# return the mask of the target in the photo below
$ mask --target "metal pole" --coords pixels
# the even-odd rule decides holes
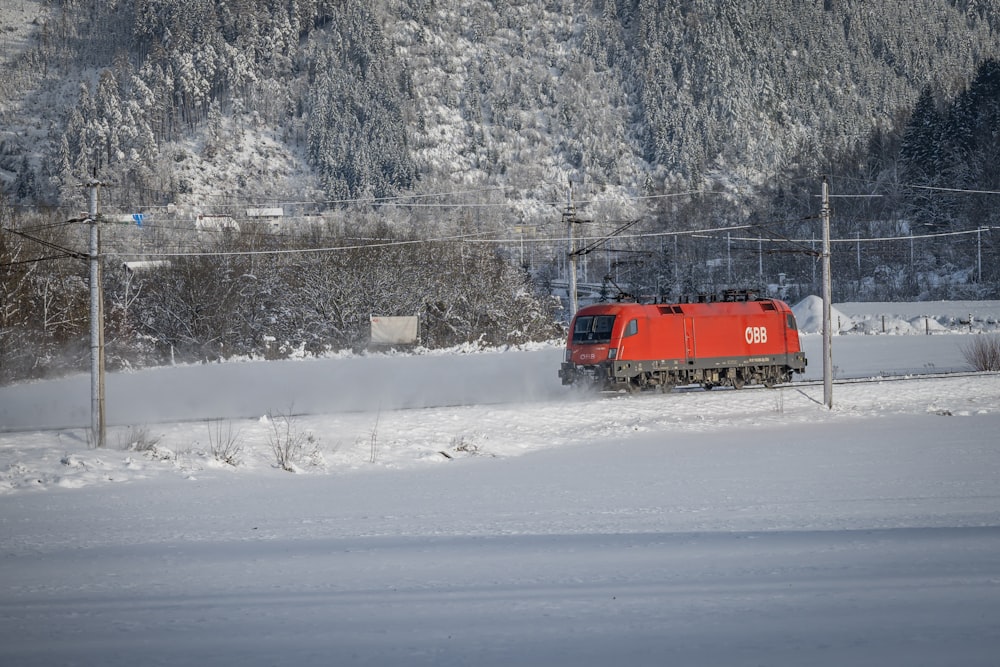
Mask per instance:
[[[977,283],[982,284],[982,261],[981,244],[981,240],[982,226],[977,229]]]
[[[816,279],[816,265],[814,261],[812,264],[812,286],[815,287]],[[810,248],[812,252],[815,252],[815,240],[814,235],[810,242]]]
[[[567,214],[567,230],[569,249],[568,253],[569,265],[569,283],[570,315],[571,317],[575,315],[578,309],[577,284],[577,259],[575,247],[574,230],[574,225],[576,221],[575,211],[572,202],[572,183],[570,182],[569,188]]]
[[[727,233],[727,288],[732,287],[732,271],[731,248],[731,233]]]
[[[763,272],[762,247],[762,239],[759,235],[758,244],[758,262],[759,284],[762,294],[765,288]]]
[[[824,404],[831,409],[833,404],[832,391],[832,341],[831,308],[832,293],[831,280],[830,220],[831,214],[829,202],[829,191],[827,178],[825,176],[822,184],[822,210],[823,232],[822,261],[823,339],[823,354]]]
[[[676,290],[680,291],[679,267],[678,234],[674,234],[673,239],[674,244],[673,263],[674,285]]]
[[[860,293],[862,279],[863,281],[861,254],[860,235],[860,231],[858,231],[856,244],[857,262],[858,288]]]
[[[95,447],[104,447],[106,440],[105,405],[104,398],[104,356],[102,275],[100,257],[100,231],[98,219],[98,189],[101,182],[94,180],[87,184],[90,189],[89,221],[90,225],[90,250],[89,254],[90,282],[90,329],[91,351],[91,439]]]

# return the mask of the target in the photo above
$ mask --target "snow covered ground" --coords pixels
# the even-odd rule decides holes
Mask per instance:
[[[798,383],[781,389],[678,391],[670,395],[588,396],[566,391],[556,377],[561,350],[545,347],[527,351],[200,365],[111,375],[108,379],[109,447],[88,448],[89,380],[86,376],[0,389],[0,665],[512,665],[996,665],[1000,644],[1000,378],[995,374],[835,385],[833,411],[822,406],[822,386]],[[836,336],[833,345],[838,377],[872,377],[965,366],[960,349],[968,334]],[[820,336],[804,335],[811,379],[820,377]],[[277,467],[274,445],[297,443],[288,472]],[[217,459],[226,444],[235,466]]]

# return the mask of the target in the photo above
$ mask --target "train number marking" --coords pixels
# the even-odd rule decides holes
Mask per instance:
[[[748,326],[745,331],[745,339],[748,344],[762,344],[767,342],[767,331],[766,327],[756,327]]]

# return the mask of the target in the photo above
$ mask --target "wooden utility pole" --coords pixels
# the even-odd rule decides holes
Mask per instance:
[[[822,204],[821,213],[823,229],[822,257],[823,349],[824,404],[831,409],[833,404],[832,391],[832,341],[831,308],[832,294],[830,228],[831,211],[829,201],[829,188],[827,179],[824,175],[822,186]]]
[[[98,192],[101,182],[93,178],[88,184],[90,201],[88,219],[90,226],[90,250],[89,254],[90,272],[90,329],[91,353],[91,441],[95,447],[105,447],[106,437],[104,378],[104,341],[102,273],[100,249],[100,228],[98,208]]]

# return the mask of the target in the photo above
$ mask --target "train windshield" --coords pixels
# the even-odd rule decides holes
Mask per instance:
[[[572,337],[573,343],[609,343],[611,339],[611,335],[615,319],[615,315],[600,315],[596,316],[580,316],[576,318]]]

